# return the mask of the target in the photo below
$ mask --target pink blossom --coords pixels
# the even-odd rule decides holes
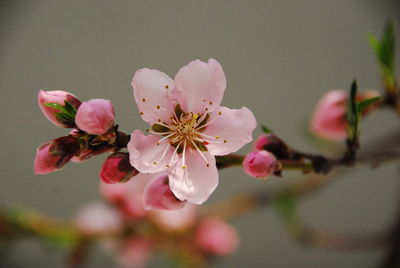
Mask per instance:
[[[267,151],[255,151],[247,154],[243,162],[243,166],[245,173],[253,177],[260,178],[268,176],[279,168],[278,162],[274,155]]]
[[[111,101],[102,99],[92,99],[81,104],[77,112],[75,120],[78,128],[90,134],[98,135],[102,135],[110,130],[114,123],[114,117],[115,117],[113,105],[112,105]]]
[[[225,155],[236,151],[252,140],[252,133],[256,125],[256,121],[251,111],[245,107],[238,109],[230,109],[220,105],[226,85],[225,75],[220,64],[215,59],[210,59],[207,63],[196,60],[191,62],[177,73],[174,80],[159,71],[145,68],[137,71],[133,77],[132,84],[135,100],[143,120],[151,124],[150,134],[146,136],[141,130],[133,131],[128,147],[131,164],[139,171],[145,173],[168,172],[170,189],[178,199],[198,204],[205,202],[218,185],[218,174],[214,156]]]
[[[198,211],[196,206],[192,204],[187,204],[182,208],[174,210],[156,210],[149,212],[152,220],[158,227],[167,232],[182,232],[187,230],[192,227],[195,223],[199,215]]]
[[[202,221],[199,225],[196,232],[195,236],[195,240],[198,247],[207,252],[212,254],[224,256],[230,254],[235,251],[238,247],[239,243],[239,237],[235,229],[230,225],[223,221],[219,219],[213,218],[209,218]]]
[[[162,174],[157,176],[148,183],[144,191],[144,205],[146,210],[152,210],[156,209],[167,210],[173,210],[182,208],[185,205],[186,201],[182,201],[176,198],[172,192],[169,185],[169,179],[167,174]]]
[[[344,140],[347,136],[347,125],[346,116],[347,108],[346,110],[347,95],[345,91],[341,90],[331,90],[323,95],[316,107],[314,111],[313,116],[311,122],[311,130],[317,135],[328,140]]]
[[[113,234],[120,233],[123,228],[123,219],[119,211],[111,207],[99,202],[100,203],[94,203],[83,206],[79,211],[77,216],[75,220],[75,224],[79,231],[86,235],[107,234]]]
[[[38,104],[46,118],[57,126],[69,128],[74,126],[61,121],[57,118],[56,113],[60,112],[59,110],[51,107],[45,106],[46,103],[55,103],[64,106],[66,101],[70,102],[75,108],[79,108],[80,102],[73,94],[65,91],[48,91],[40,90],[38,94]]]
[[[100,174],[100,178],[106,183],[112,183],[125,182],[138,173],[138,171],[130,165],[129,158],[129,154],[121,152],[116,152],[109,156],[105,161],[102,166]]]
[[[152,248],[152,243],[148,239],[139,237],[134,237],[126,241],[122,247],[118,255],[117,260],[121,267],[132,268],[138,268],[145,267],[151,256]]]
[[[59,169],[59,167],[58,163],[60,159],[60,156],[52,154],[50,151],[51,144],[43,144],[37,149],[35,158],[34,163],[34,170],[35,174],[46,174],[55,171]]]

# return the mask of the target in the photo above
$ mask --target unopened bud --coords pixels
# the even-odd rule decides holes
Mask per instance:
[[[129,153],[117,152],[111,155],[107,158],[103,164],[101,169],[100,176],[103,182],[108,183],[113,183],[126,182],[132,177],[139,173],[135,168],[130,165],[129,157]]]

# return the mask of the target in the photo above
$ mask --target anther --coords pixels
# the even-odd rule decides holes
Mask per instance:
[[[143,97],[142,102],[145,102],[147,100],[144,98]]]
[[[160,105],[157,105],[156,108],[159,109],[160,109]]]

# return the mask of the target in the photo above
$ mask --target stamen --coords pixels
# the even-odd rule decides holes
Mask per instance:
[[[185,162],[185,158],[186,144],[186,139],[184,142],[184,146],[182,156],[182,168],[185,169],[186,167]]]
[[[207,165],[208,163],[208,161],[204,155],[195,143],[196,142],[191,141],[192,145],[193,144],[197,151],[206,163]]]
[[[158,135],[162,135],[173,134],[173,132],[156,132],[152,130],[149,129],[148,132],[154,134]]]
[[[219,111],[218,116],[216,116],[210,121],[196,129],[197,130],[199,130],[211,124],[217,120],[222,113],[220,112]]]
[[[172,136],[173,135],[175,134],[173,133],[170,134],[160,139],[157,143],[157,145],[161,145],[159,144],[164,141],[166,139]]]

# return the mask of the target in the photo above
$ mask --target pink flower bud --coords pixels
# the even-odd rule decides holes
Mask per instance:
[[[63,121],[57,118],[56,113],[61,111],[54,108],[45,106],[46,103],[55,103],[64,106],[66,101],[70,102],[76,109],[80,106],[80,102],[75,96],[68,92],[62,91],[48,91],[40,90],[38,94],[38,104],[43,113],[47,119],[56,125],[61,127],[70,128],[76,126],[72,123]]]
[[[221,256],[230,254],[235,251],[238,247],[239,243],[239,237],[235,229],[230,225],[223,221],[219,219],[213,218],[209,218],[202,221],[199,225],[196,231],[195,236],[195,241],[198,247],[208,253]]]
[[[346,118],[347,108],[346,110],[347,95],[345,91],[341,90],[333,90],[324,94],[315,108],[311,122],[311,129],[314,133],[322,138],[329,140],[337,140],[335,141],[344,140],[347,136],[347,122]]]
[[[98,135],[102,135],[106,133],[113,126],[114,122],[114,109],[111,101],[102,99],[92,99],[81,104],[77,112],[75,120],[78,128],[90,134]]]
[[[94,203],[83,206],[79,211],[77,216],[75,220],[75,224],[78,230],[86,235],[107,234],[115,234],[120,233],[123,229],[123,220],[122,216],[119,211],[112,207],[99,202],[100,203]]]
[[[139,173],[135,168],[130,165],[129,154],[121,152],[116,152],[109,156],[105,161],[102,166],[100,174],[100,178],[106,183],[113,183],[126,182],[132,177]]]
[[[34,170],[35,174],[46,174],[51,172],[56,171],[63,167],[73,156],[79,149],[79,143],[77,139],[71,136],[64,136],[56,139],[48,143],[42,145],[37,149],[35,158],[34,163]]]
[[[169,180],[168,175],[164,174],[154,178],[146,187],[144,193],[144,205],[146,210],[152,210],[156,209],[167,210],[173,210],[182,208],[186,203],[186,201],[182,201],[176,198],[170,189],[169,184]]]
[[[127,267],[133,268],[131,267],[140,268],[145,267],[150,258],[152,249],[152,245],[151,241],[145,238],[138,237],[134,237],[125,242],[120,251],[117,258],[118,263],[122,267]]]
[[[266,177],[277,170],[279,166],[278,162],[274,155],[267,151],[255,151],[247,154],[243,162],[243,166],[245,173],[253,177],[260,178]]]

